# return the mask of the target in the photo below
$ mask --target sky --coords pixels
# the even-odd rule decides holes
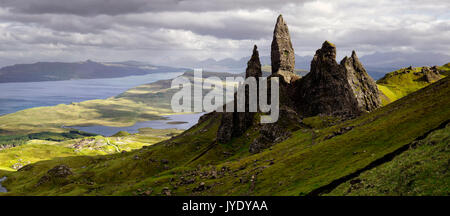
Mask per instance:
[[[430,52],[450,55],[450,0],[375,0],[371,1],[361,0],[318,1],[300,0],[249,0],[245,1],[237,0],[98,0],[0,0],[0,66],[41,61],[61,61],[72,62],[90,59],[96,61],[118,61],[133,60],[149,62],[158,65],[181,66],[186,63],[211,58],[218,60],[226,58],[238,59],[250,55],[253,44],[257,44],[261,55],[270,55],[270,47],[274,25],[278,15],[282,14],[288,25],[295,52],[301,56],[308,55],[312,56],[326,39],[337,45],[338,57],[351,54],[351,50],[356,50],[359,56],[380,52],[393,52],[416,53]]]

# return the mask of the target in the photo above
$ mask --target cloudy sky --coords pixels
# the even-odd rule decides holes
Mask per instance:
[[[375,0],[371,1],[361,0],[318,1],[296,0],[250,0],[246,1],[236,0],[98,0],[0,0],[0,66],[18,63],[29,63],[37,61],[80,61],[88,59],[103,61],[141,60],[161,65],[178,65],[191,61],[209,58],[221,59],[230,57],[236,59],[250,55],[253,44],[257,44],[262,55],[269,55],[273,29],[277,16],[281,13],[288,24],[296,54],[301,55],[312,55],[325,39],[337,44],[339,57],[349,54],[354,48],[360,56],[377,52],[431,52],[450,55],[450,0]]]

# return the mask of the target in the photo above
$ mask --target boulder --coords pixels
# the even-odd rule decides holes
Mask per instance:
[[[66,178],[68,176],[73,174],[69,167],[65,165],[59,165],[47,171],[47,173],[50,177],[57,178]]]
[[[437,67],[435,66],[432,67],[423,67],[421,71],[424,74],[423,79],[425,81],[429,83],[430,83],[434,82],[442,78]]]
[[[47,171],[47,173],[39,179],[39,180],[35,186],[37,187],[46,183],[51,182],[52,182],[60,184],[65,184],[66,181],[65,180],[68,176],[73,175],[73,174],[69,167],[65,165],[58,165]]]

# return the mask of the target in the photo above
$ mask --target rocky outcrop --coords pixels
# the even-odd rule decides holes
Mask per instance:
[[[426,66],[417,68],[414,68],[411,66],[404,68],[385,74],[385,76],[377,81],[378,84],[399,84],[400,81],[404,79],[408,79],[412,81],[422,81],[430,83],[434,82],[441,79],[442,78],[441,73],[445,71],[439,70],[438,66],[434,66],[430,67]]]
[[[437,67],[438,66],[434,66],[432,67],[423,67],[421,71],[424,75],[423,78],[425,82],[431,83],[436,81],[442,78],[441,77],[441,76]]]
[[[335,59],[336,57],[336,49],[335,45],[325,40],[322,46],[316,53],[311,63],[311,69],[310,73],[300,80],[297,85],[297,92],[298,98],[297,106],[299,111],[305,116],[312,116],[320,114],[332,115],[351,116],[357,115],[363,112],[370,111],[382,105],[381,102],[378,89],[375,83],[365,70],[354,52],[350,58],[346,57],[338,64]]]
[[[36,187],[52,181],[60,184],[64,184],[65,180],[68,176],[73,175],[73,173],[69,167],[65,165],[58,165],[47,171],[47,173],[39,179],[38,183],[35,185]]]
[[[47,174],[52,177],[57,178],[64,178],[68,176],[73,174],[69,167],[65,165],[58,165],[53,168],[49,170],[48,170]]]
[[[276,144],[285,140],[291,136],[291,132],[288,128],[301,122],[300,117],[296,112],[287,106],[280,106],[280,119],[276,123],[270,124],[264,124],[260,126],[257,130],[259,130],[259,136],[253,140],[249,147],[249,153],[257,153]]]
[[[232,103],[234,107],[234,112],[225,112],[221,113],[221,123],[218,130],[217,135],[217,141],[224,143],[230,141],[232,137],[242,135],[248,128],[252,126],[255,113],[253,112],[249,112],[249,91],[246,86],[245,93],[245,112],[237,112],[237,102],[236,98],[237,96],[235,93],[234,100]],[[255,77],[258,81],[258,78],[262,76],[261,65],[257,48],[256,44],[254,47],[252,56],[248,62],[245,77]],[[225,105],[223,110],[226,110]]]
[[[288,28],[282,16],[283,15],[279,15],[277,22],[275,26],[273,34],[273,38],[271,46],[271,54],[272,74],[276,74],[283,78],[285,82],[290,83],[291,81],[300,78],[294,74],[295,64],[295,57],[294,50],[292,45]]]

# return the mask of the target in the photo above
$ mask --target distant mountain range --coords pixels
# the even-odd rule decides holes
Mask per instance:
[[[25,82],[48,81],[79,79],[111,78],[165,72],[181,72],[195,68],[202,68],[209,71],[240,73],[244,72],[250,57],[244,57],[237,60],[230,58],[220,60],[216,60],[211,58],[200,61],[193,61],[180,67],[158,66],[148,63],[135,61],[113,62],[96,62],[89,60],[82,62],[67,63],[61,62],[39,62],[31,64],[18,64],[4,67],[0,69],[0,83],[11,82]],[[450,55],[431,53],[413,53],[391,52],[380,53],[376,53],[360,57],[360,60],[371,77],[377,80],[383,77],[386,73],[394,71],[404,67],[413,66],[413,67],[424,66],[442,65],[450,62]],[[295,68],[309,71],[311,61],[314,56],[301,56],[295,55]],[[261,65],[270,65],[270,56],[260,56]]]
[[[185,68],[179,68],[163,66],[157,66],[135,61],[115,62],[109,62],[101,63],[88,60],[83,62],[68,63],[56,62],[41,62],[30,64],[18,64],[4,67],[0,69],[0,83],[11,82],[26,82],[49,81],[78,79],[114,78],[136,75],[144,75],[153,73],[170,72],[182,72],[188,70]]]
[[[239,73],[245,72],[245,68],[247,67],[247,63],[250,58],[250,56],[244,57],[237,60],[231,58],[227,58],[220,60],[216,60],[212,58],[209,58],[205,60],[199,61],[194,61],[186,65],[187,67],[196,68],[202,68],[209,71],[219,71]],[[311,56],[300,56],[296,55],[296,65],[295,63],[296,68],[309,70],[309,66],[311,61],[313,57]],[[270,56],[260,56],[261,65],[271,65],[271,61]]]
[[[442,54],[432,53],[413,53],[391,52],[379,53],[381,52],[376,52],[376,53],[360,57],[360,60],[368,72],[374,79],[378,79],[384,76],[384,74],[397,70],[403,67],[411,66],[416,67],[428,65],[428,66],[441,65],[450,62],[450,56]],[[244,57],[237,60],[230,58],[220,60],[216,60],[211,58],[202,61],[192,62],[185,66],[195,68],[202,68],[206,70],[215,71],[240,72],[244,72],[250,57]],[[295,55],[295,67],[299,69],[309,70],[311,61],[314,56],[301,56]],[[270,65],[270,56],[261,56],[260,59],[262,65]]]
[[[375,79],[379,79],[383,77],[386,73],[394,71],[402,68],[411,66],[414,67],[441,65],[445,64],[450,62],[450,57],[449,55],[433,53],[430,52],[426,53],[409,53],[393,52],[389,52],[383,53],[378,52],[368,55],[362,56],[360,60],[370,75]]]

